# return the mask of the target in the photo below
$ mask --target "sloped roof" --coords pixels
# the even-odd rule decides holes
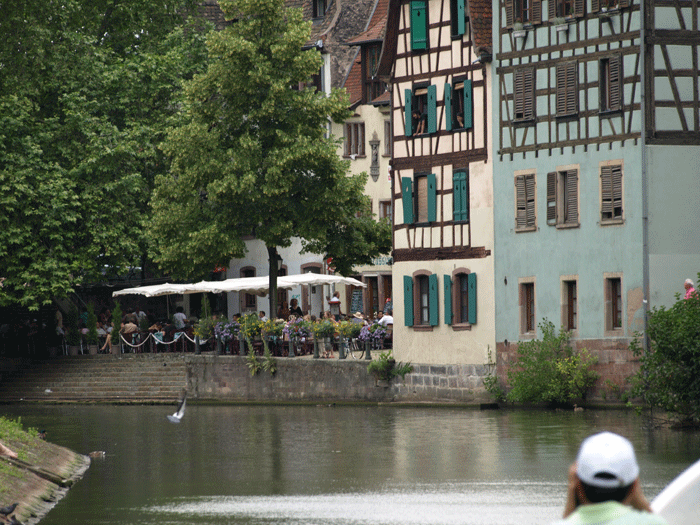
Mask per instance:
[[[469,17],[472,30],[472,38],[476,53],[479,54],[483,52],[488,53],[492,53],[492,5],[491,0],[468,0]]]
[[[368,25],[368,27],[364,32],[347,42],[350,45],[358,45],[358,44],[382,41],[384,38],[388,13],[389,0],[378,0],[372,17]]]
[[[350,106],[354,105],[362,99],[362,87],[361,64],[361,55],[359,52],[356,58],[352,65],[348,75],[344,83],[345,88],[349,98]]]

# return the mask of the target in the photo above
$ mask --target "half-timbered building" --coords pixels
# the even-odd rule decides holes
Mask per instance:
[[[637,331],[644,330],[648,305],[669,305],[685,280],[699,271],[700,235],[695,227],[699,210],[700,186],[697,175],[700,157],[698,66],[698,2],[679,0],[559,0],[494,0],[494,115],[495,171],[496,333],[499,364],[505,365],[513,355],[515,343],[539,336],[538,325],[544,318],[571,332],[576,346],[589,348],[597,355],[603,377],[621,385],[636,367],[627,346]]]
[[[390,93],[385,82],[379,78],[378,67],[386,29],[389,0],[374,0],[373,10],[363,31],[346,42],[347,46],[355,52],[355,59],[344,80],[343,86],[348,94],[352,114],[345,122],[333,123],[332,132],[334,136],[344,138],[338,153],[350,162],[350,170],[352,174],[365,172],[368,176],[364,193],[370,197],[372,213],[377,220],[392,220],[391,178],[389,170],[391,155],[392,138],[390,114]],[[388,311],[392,305],[392,260],[390,252],[373,259],[372,264],[354,267],[355,277],[368,285],[365,289],[348,286],[341,290],[342,313],[353,314],[358,311],[369,317],[380,311]]]
[[[394,351],[396,358],[416,363],[462,365],[481,371],[494,342],[493,261],[493,194],[490,120],[491,3],[478,0],[391,0],[385,41],[380,62],[380,75],[391,85],[393,216],[393,237]]]

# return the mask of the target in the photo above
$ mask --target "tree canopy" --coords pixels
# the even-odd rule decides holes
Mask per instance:
[[[327,96],[314,88],[292,89],[310,80],[321,68],[323,58],[315,48],[305,50],[312,23],[303,21],[301,10],[285,8],[283,0],[220,0],[220,6],[232,23],[222,31],[208,34],[207,44],[209,55],[206,72],[196,75],[186,86],[186,98],[178,123],[170,129],[163,148],[171,162],[169,175],[158,176],[152,204],[154,215],[149,227],[154,243],[154,259],[170,272],[183,277],[200,276],[215,266],[245,255],[244,237],[252,235],[266,245],[272,258],[278,247],[290,246],[293,238],[300,238],[305,250],[333,258],[344,270],[392,248],[389,226],[369,219],[369,200],[363,193],[367,175],[347,176],[349,164],[337,155],[338,142],[328,135],[329,119],[343,121],[349,114],[345,91],[334,90]]]
[[[168,169],[162,152],[156,146],[163,138],[168,119],[175,113],[182,80],[190,77],[205,61],[203,38],[196,30],[184,30],[187,12],[196,4],[191,0],[137,2],[133,0],[82,0],[48,1],[4,2],[0,11],[0,102],[0,273],[0,304],[17,303],[32,308],[68,293],[79,283],[100,279],[106,270],[142,265],[146,247],[142,224],[149,212],[147,204],[156,175]]]

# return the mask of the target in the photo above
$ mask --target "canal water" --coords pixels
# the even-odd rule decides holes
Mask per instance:
[[[82,453],[103,449],[107,457],[94,460],[86,475],[40,523],[47,525],[74,523],[97,525],[268,524],[318,525],[413,524],[517,525],[550,523],[561,515],[567,472],[582,439],[595,431],[610,430],[626,435],[634,443],[641,468],[643,490],[650,499],[687,466],[700,457],[700,435],[650,427],[631,411],[595,411],[573,412],[423,408],[336,406],[189,406],[180,425],[167,422],[166,415],[176,407],[150,406],[11,405],[1,408],[5,416],[21,416],[24,425],[46,430],[50,441]]]

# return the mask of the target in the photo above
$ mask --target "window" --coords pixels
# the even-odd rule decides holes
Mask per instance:
[[[257,311],[257,304],[256,295],[252,294],[244,293],[241,298],[241,311],[246,311],[250,310]],[[251,277],[255,277],[256,272],[254,268],[242,268],[239,275],[243,278]]]
[[[438,309],[437,302],[438,298],[437,283],[437,275],[424,270],[419,270],[411,276],[404,276],[404,306],[405,322],[406,326],[436,326],[438,323]]]
[[[464,170],[454,172],[453,177],[453,220],[456,222],[469,222],[469,183],[468,172]]]
[[[620,8],[629,7],[629,0],[592,0],[591,4],[592,12],[607,11],[614,10]]]
[[[574,61],[556,65],[556,117],[575,115],[578,111],[577,71],[578,72],[577,62]]]
[[[466,22],[467,20],[465,4],[466,0],[451,0],[451,35],[455,38],[465,34],[466,30]]]
[[[622,314],[623,310],[622,299],[622,294],[621,277],[609,277],[605,279],[606,331],[613,331],[622,329]]]
[[[393,219],[392,204],[391,200],[383,200],[379,202],[379,218],[388,220],[391,223]]]
[[[362,68],[364,83],[364,102],[370,102],[382,95],[386,90],[385,85],[377,76],[377,72],[381,50],[381,44],[374,44],[363,47],[364,57]]]
[[[392,152],[392,143],[393,139],[391,121],[387,119],[384,123],[384,156],[391,156]]]
[[[623,216],[622,197],[622,166],[618,164],[614,165],[605,165],[601,166],[601,222],[622,220]]]
[[[427,11],[427,0],[411,0],[411,18],[410,22],[411,38],[411,48],[413,51],[426,50],[428,47],[428,34]]]
[[[577,280],[562,280],[562,326],[564,330],[572,331],[577,329]]]
[[[405,116],[406,136],[419,135],[427,133],[435,133],[437,130],[437,108],[436,85],[421,85],[414,88],[415,90],[405,89]]]
[[[457,329],[461,325],[470,325],[476,323],[476,304],[477,299],[476,290],[476,273],[471,273],[465,268],[458,268],[453,271],[452,276],[448,275],[444,275],[444,310],[445,324],[452,325]]]
[[[361,122],[357,123],[345,123],[345,157],[353,155],[360,156],[365,156],[365,140],[364,123]]]
[[[506,16],[506,27],[512,27],[514,22],[525,24],[540,24],[542,19],[541,11],[542,0],[505,0]]]
[[[313,12],[312,14],[313,18],[319,18],[325,16],[326,6],[326,0],[312,0],[313,8],[312,7]]]
[[[520,295],[521,329],[521,334],[530,334],[534,335],[536,333],[535,310],[535,282],[520,282]]]
[[[578,169],[569,169],[567,170],[548,173],[547,180],[547,224],[559,226],[579,226],[578,201]]]
[[[599,90],[600,96],[600,112],[610,112],[620,110],[622,105],[621,96],[622,91],[621,76],[621,57],[618,55],[612,57],[601,59],[600,64]]]
[[[584,16],[584,8],[585,4],[584,0],[550,0],[548,7],[548,15],[550,22],[555,18],[580,17]]]
[[[514,120],[532,120],[535,116],[534,110],[535,92],[535,70],[531,67],[515,69],[513,78],[514,84],[513,88],[514,106],[514,112],[513,116]]]
[[[401,181],[403,220],[404,224],[435,222],[437,219],[437,209],[436,205],[437,199],[436,178],[435,174],[428,174],[426,175],[416,175],[414,180],[409,177],[402,177]]]
[[[472,81],[468,79],[462,79],[460,80],[455,80],[452,85],[445,84],[445,104],[446,130],[456,130],[469,129],[473,127],[473,92]]]
[[[515,231],[532,231],[536,230],[536,213],[535,174],[527,174],[515,176],[516,209]]]

